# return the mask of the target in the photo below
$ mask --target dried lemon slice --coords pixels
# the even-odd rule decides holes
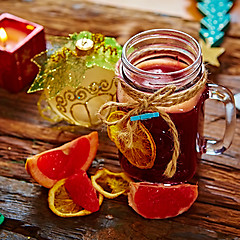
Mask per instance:
[[[73,201],[66,190],[64,185],[67,179],[63,179],[59,181],[49,190],[48,201],[50,209],[57,215],[61,217],[71,217],[84,216],[93,213],[89,211],[84,209],[80,206],[74,203]],[[103,200],[103,196],[99,193],[99,205],[101,205]]]
[[[97,171],[95,175],[91,177],[92,184],[97,191],[105,197],[111,199],[115,198],[122,194],[126,193],[129,187],[129,183],[133,181],[123,172],[119,173],[115,173],[110,171],[106,169],[102,169]],[[106,189],[110,191],[109,192],[104,189],[108,188]]]
[[[114,142],[117,147],[130,163],[135,166],[142,169],[148,169],[153,167],[156,156],[156,146],[151,134],[146,128],[140,121],[131,124],[135,124],[135,125],[131,141],[131,147],[129,147],[129,131],[127,128],[127,121],[122,121],[124,122],[117,123],[113,125],[109,125],[107,128],[108,135],[110,139]],[[120,119],[126,115],[126,113],[122,111],[115,111],[110,114],[107,120],[110,122],[114,122]],[[118,137],[122,134],[125,137]]]

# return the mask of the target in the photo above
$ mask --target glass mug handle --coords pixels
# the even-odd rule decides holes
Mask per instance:
[[[235,130],[236,120],[236,110],[235,105],[234,98],[230,90],[222,86],[217,85],[213,83],[208,83],[208,88],[209,98],[207,99],[215,100],[219,101],[223,103],[225,107],[225,131],[223,137],[219,140],[215,140],[205,137],[205,153],[209,155],[218,155],[222,153],[229,148],[232,142]]]

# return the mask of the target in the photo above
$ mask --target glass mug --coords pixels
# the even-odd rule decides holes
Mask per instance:
[[[202,86],[189,100],[167,107],[161,107],[169,116],[174,124],[178,133],[180,147],[175,174],[171,177],[166,177],[164,172],[173,154],[173,138],[169,131],[169,126],[161,116],[141,121],[151,134],[156,144],[156,158],[153,167],[148,169],[142,169],[134,166],[119,152],[119,158],[122,169],[131,176],[136,179],[142,181],[159,182],[173,184],[185,182],[191,179],[195,173],[198,159],[204,153],[214,155],[220,154],[230,147],[233,138],[236,119],[236,112],[232,93],[227,89],[221,86],[211,83],[204,82]],[[124,45],[121,58],[116,67],[116,72],[118,80],[117,97],[118,102],[132,104],[135,100],[123,89],[123,83],[136,92],[149,96],[161,88],[171,85],[175,85],[175,94],[182,93],[188,95],[191,90],[207,75],[202,60],[201,49],[197,41],[187,34],[179,31],[167,29],[153,29],[138,34],[129,39]],[[223,102],[225,107],[226,128],[223,139],[216,141],[212,139],[208,139],[203,136],[204,116],[204,102],[208,99],[214,99]],[[131,110],[127,108],[121,109],[125,111]]]

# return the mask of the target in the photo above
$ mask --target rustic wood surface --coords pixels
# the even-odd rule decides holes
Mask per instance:
[[[88,216],[69,219],[64,219],[56,216],[49,209],[47,203],[48,190],[40,186],[31,179],[24,169],[26,158],[32,155],[62,144],[82,134],[90,133],[91,129],[79,128],[73,132],[58,128],[40,117],[36,105],[40,93],[32,94],[21,93],[11,94],[0,88],[0,211],[5,217],[5,221],[0,227],[0,239],[121,239],[136,239],[140,240],[165,239],[240,239],[240,151],[239,147],[240,137],[240,122],[238,117],[234,140],[230,149],[220,156],[203,156],[200,162],[196,178],[199,184],[199,197],[195,203],[189,211],[177,217],[164,220],[147,220],[136,214],[128,205],[125,197],[120,197],[114,200],[105,200],[99,212]],[[135,33],[152,28],[171,28],[184,31],[198,39],[199,22],[147,12],[116,8],[90,3],[86,1],[72,0],[65,1],[47,0],[24,1],[14,0],[1,0],[0,7],[0,13],[7,12],[40,24],[45,27],[46,36],[53,35],[61,35],[66,36],[70,33],[86,30],[94,32],[100,32],[106,35],[115,37],[122,44]],[[220,58],[221,68],[209,67],[211,81],[228,87],[235,93],[240,92],[240,24],[236,23],[230,25],[223,44],[226,51]],[[108,139],[105,129],[100,131],[100,146],[94,164],[89,170],[90,174],[96,171],[97,167],[103,166],[116,171],[120,170],[116,146]],[[206,108],[206,116],[205,133],[214,136],[221,136],[224,126],[223,112],[222,105],[212,101],[207,101]]]

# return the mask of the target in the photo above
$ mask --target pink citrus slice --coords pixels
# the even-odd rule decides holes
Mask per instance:
[[[98,132],[93,132],[91,133],[80,137],[59,147],[49,150],[28,158],[26,162],[25,167],[28,173],[41,185],[47,188],[51,188],[58,180],[68,177],[75,173],[80,169],[87,170],[91,164],[96,154],[98,146]]]
[[[130,191],[128,196],[128,200],[129,204],[137,213],[146,218],[153,219],[162,219],[167,218],[174,217],[188,210],[192,205],[195,201],[198,195],[198,189],[197,185],[186,184],[182,184],[169,186],[164,186],[164,184],[158,184],[143,182],[130,182]]]

